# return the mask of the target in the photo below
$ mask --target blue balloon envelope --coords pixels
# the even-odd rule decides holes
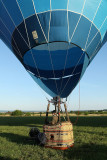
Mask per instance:
[[[86,69],[100,49],[107,40],[107,10],[106,12],[107,0],[43,0],[11,0],[11,2],[8,0],[0,0],[0,37],[4,42],[8,46],[23,65],[31,76],[40,87],[45,91],[52,97],[59,96],[63,98],[67,97],[72,91],[78,83],[82,77]]]

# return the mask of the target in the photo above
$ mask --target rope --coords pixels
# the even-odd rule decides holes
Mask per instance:
[[[21,58],[22,60],[22,55],[13,37],[12,38],[18,50],[17,52],[16,48],[14,46],[12,46]],[[11,33],[1,18],[0,19],[2,23],[5,27],[11,36]],[[8,40],[11,45],[10,41]],[[6,38],[8,38],[6,37]],[[18,52],[19,51],[19,52]]]
[[[34,9],[37,19],[38,20],[39,24],[45,39],[48,45],[49,56],[50,55],[50,61],[51,61],[52,69],[53,70],[53,75],[55,79],[55,72],[54,72],[54,67],[53,66],[52,58],[50,53],[49,43],[46,37],[44,32],[38,16],[36,12],[35,3],[34,3],[34,0],[32,0],[33,5]],[[59,93],[58,93],[58,87],[57,86],[56,80],[55,80],[55,85],[56,85],[57,93],[59,95]],[[49,25],[51,23],[51,19],[50,18]],[[51,1],[50,1],[50,7],[51,7]],[[48,35],[49,35],[49,32],[48,32]],[[50,8],[51,11],[51,8]],[[50,31],[50,29],[49,30]],[[51,18],[51,17],[50,17]]]
[[[84,54],[84,52],[83,52],[75,67],[71,74],[72,75],[76,69],[81,59]],[[70,76],[68,79],[68,80],[65,85],[60,95],[62,94],[66,87],[68,83],[71,78]]]
[[[2,1],[2,0],[1,1],[1,2],[3,6],[10,18],[13,24],[20,35],[28,47],[29,47],[27,43],[20,32],[15,24],[15,22],[13,20],[6,7]],[[28,70],[30,70],[28,66],[27,65]],[[12,47],[14,48],[16,47]],[[6,36],[6,38],[7,38],[7,37]],[[15,50],[16,50],[17,49],[15,49]]]
[[[91,28],[92,28],[92,23],[90,27],[90,29],[87,37],[86,44],[85,44],[85,49],[86,49],[86,47],[89,37],[91,31]],[[95,13],[95,15],[94,14],[93,21],[93,22],[95,18],[99,8],[100,7],[102,0],[100,2]],[[71,38],[72,39],[76,30],[76,29],[79,23],[80,19],[81,19],[81,15],[74,30],[75,28]],[[101,29],[105,22],[107,17],[107,15],[106,18],[104,20],[99,30],[101,30]],[[87,48],[89,47],[90,44],[91,44],[95,37],[97,36],[98,32],[97,33],[91,41]],[[85,2],[84,2],[84,6],[83,6],[82,13],[84,9],[84,6],[85,6]],[[79,108],[80,108],[80,99],[79,99]],[[79,114],[79,111],[78,114]],[[79,97],[81,97],[79,96]],[[82,14],[81,14],[82,15]],[[99,45],[99,44],[98,44]],[[97,47],[96,47],[97,48]],[[96,50],[96,49],[95,49]],[[67,84],[66,84],[67,85]],[[80,87],[79,87],[80,88]],[[64,89],[63,89],[64,90]],[[62,94],[62,93],[61,93]]]
[[[64,115],[64,111],[63,113],[62,106],[61,109],[62,115],[65,121],[66,121],[66,119]]]
[[[99,49],[98,47],[101,42],[101,38],[98,44],[92,54],[90,58],[90,61],[92,59],[95,54],[96,54]]]
[[[99,32],[99,31],[98,31],[93,38],[88,45],[86,49],[87,50],[93,41],[96,37]],[[99,29],[100,31],[101,29],[106,21],[107,17],[107,16],[106,16],[102,24]]]
[[[46,95],[44,93],[42,89],[37,85],[46,99],[48,99]],[[10,41],[8,39],[0,29],[1,35],[2,33],[5,38],[6,38],[10,45],[11,45]],[[14,46],[13,47],[14,49],[17,53],[18,55],[18,52]],[[29,67],[27,65],[28,70],[30,71]]]
[[[90,61],[92,59],[95,54],[96,54],[99,49],[99,47],[97,50],[97,48],[101,42],[101,38],[98,44],[92,54],[90,58]],[[99,31],[98,31],[93,38],[89,44],[86,49],[87,50],[90,45],[93,41],[99,32]],[[106,16],[102,24],[99,29],[100,31],[101,29],[106,21],[107,17],[107,16]]]
[[[53,72],[54,79],[57,92],[58,96],[59,94],[57,83],[55,77],[56,79],[55,75],[53,63],[50,51],[49,42],[49,40],[50,36],[49,38],[50,33],[50,29],[51,19],[52,8],[51,4],[51,0],[50,1],[50,18],[49,23],[48,36],[48,48],[50,59],[51,64]]]
[[[9,16],[13,24],[20,35],[28,47],[30,50],[30,48],[26,41],[20,32],[15,24],[15,23],[8,11],[5,5],[2,1],[2,0],[1,1],[2,3],[4,8]],[[28,65],[26,65],[29,71],[31,70],[29,68]],[[17,53],[18,53],[14,46],[13,47]],[[16,2],[18,5],[17,0],[16,1]],[[10,44],[11,44],[9,40],[8,40]],[[45,98],[47,98],[46,95]],[[6,35],[5,37],[7,38]],[[19,9],[20,9],[20,8],[19,7]],[[21,13],[21,10],[20,11]],[[21,52],[20,51],[20,53],[21,53]],[[43,93],[43,95],[44,95],[44,94]]]
[[[69,1],[70,0],[68,0],[67,5],[67,16],[68,28],[68,39],[70,43],[69,34],[69,22],[68,13]]]
[[[21,14],[23,18],[25,29],[27,36],[29,48],[31,53],[34,64],[37,70],[38,74],[41,80],[41,77],[39,71],[37,67],[37,65],[34,58],[32,51],[29,37],[27,28],[25,20],[23,14],[19,5],[18,1],[16,0],[16,2],[20,11]]]
[[[76,119],[74,123],[73,121],[73,125],[76,124],[77,124],[79,116],[80,110],[80,97],[81,99],[80,94],[80,80],[79,82],[79,106],[78,110],[77,119]]]
[[[67,60],[68,54],[69,46],[68,44],[67,51],[65,62],[64,67],[63,76],[62,77],[64,77],[65,71]],[[61,93],[62,86],[63,82],[63,78],[62,79],[60,89],[60,93]],[[61,95],[62,94],[60,94],[60,95]]]
[[[102,40],[104,37],[106,32],[104,32],[102,36]]]
[[[11,42],[10,41],[2,31],[0,29],[0,31],[7,40],[9,43],[11,47]],[[18,55],[19,55],[19,53],[14,46],[12,46]],[[27,65],[28,70],[30,70],[28,66]]]
[[[49,38],[50,31],[51,17],[52,6],[51,5],[51,0],[50,1],[50,18],[49,23],[48,36],[48,49],[50,57],[51,64],[53,72],[54,78],[55,79],[55,75],[54,68],[51,55],[50,50],[49,44],[49,40],[50,36]],[[58,96],[59,94],[59,93],[56,80],[55,81],[55,83]]]
[[[76,25],[72,34],[71,39],[69,39],[69,32],[68,35],[69,43],[70,43],[74,35],[79,23],[82,16],[82,12],[83,13],[86,1],[87,0],[84,0],[83,7],[78,21]],[[63,77],[64,77],[65,70],[67,61],[68,53],[69,47],[68,45],[67,52],[67,53],[64,66]],[[68,27],[68,33],[69,31],[69,26],[68,13],[69,0],[68,0],[67,7],[67,13]],[[62,94],[61,91],[63,80],[62,78],[62,80],[60,90],[60,96]]]
[[[17,0],[16,1],[16,2],[20,11],[23,18],[24,23],[26,32],[29,45],[29,47],[32,57],[33,61],[38,73],[40,79],[41,81],[41,77],[38,69],[37,64],[33,55],[31,46],[28,32],[26,24],[23,13],[22,12],[19,4]],[[47,99],[48,99],[44,94],[43,90],[42,93],[45,97]],[[39,86],[39,88],[40,88],[40,87]]]
[[[48,42],[49,44],[49,40],[50,36],[49,38],[50,30],[51,18],[51,11],[52,13],[51,4],[51,0],[50,1],[50,18],[49,23],[48,36]]]
[[[84,0],[84,6],[83,4],[82,12],[76,26],[72,35],[71,39],[71,41],[73,37],[77,27],[81,18],[85,5],[86,0],[85,2]],[[94,21],[95,18],[97,14],[99,8],[101,4],[102,0],[101,0],[97,8],[92,21]],[[90,29],[88,34],[85,46],[84,50],[85,52],[86,47],[89,37],[91,30],[92,26],[92,22],[90,28]],[[62,95],[63,91],[68,83],[70,79],[68,79],[68,81],[65,85],[61,93]],[[107,20],[104,20],[104,21],[100,28],[101,30],[101,28],[105,22]],[[89,47],[89,46],[92,42],[91,41],[87,48]],[[106,18],[107,18],[107,17],[106,16]],[[98,32],[97,33],[98,35]],[[95,39],[95,36],[94,37]],[[93,40],[92,39],[92,41],[93,41]],[[83,51],[83,53],[84,53],[84,52]],[[77,65],[76,66],[77,68]],[[76,69],[76,68],[75,67],[75,69]]]
[[[45,39],[48,44],[48,41],[45,34],[41,24],[38,16],[36,10],[34,0],[32,0],[33,5],[35,13],[36,16],[41,29]]]
[[[0,31],[7,40],[11,46],[11,42],[9,40],[1,30]],[[18,53],[16,54],[19,54],[15,47],[13,46],[14,50]]]
[[[1,1],[2,3],[4,8],[5,8],[6,11],[14,25],[17,30],[22,38],[23,38],[24,41],[29,48],[30,49],[31,49],[30,44],[30,42],[28,36],[26,25],[25,26],[26,31],[29,45],[27,43],[20,32],[15,24],[15,22],[13,20],[6,7],[2,1],[2,0]],[[16,2],[18,6],[20,11],[23,18],[24,19],[23,15],[21,11],[20,7],[17,1],[17,0],[16,1]],[[25,20],[24,20],[24,24],[25,24]]]
[[[67,5],[67,17],[68,29],[68,40],[70,44],[69,31],[69,24],[68,11],[69,4],[69,0],[68,0]],[[65,60],[64,69],[62,78],[63,76],[64,78],[65,71],[67,60],[68,55],[69,45],[67,47],[67,52]],[[61,90],[63,82],[63,77],[61,82],[60,89],[60,93],[61,91]]]
[[[74,35],[80,21],[83,13],[86,1],[87,0],[84,0],[84,2],[82,10],[78,21],[72,35],[70,41],[70,43]]]
[[[68,12],[69,0],[68,0],[67,5],[67,17],[68,29],[68,40],[70,44],[69,33],[69,23]],[[67,60],[68,55],[69,45],[67,47],[67,52],[65,60],[64,69],[62,78],[63,76],[64,78],[65,71]],[[61,82],[60,89],[60,93],[61,91],[61,90],[63,82],[63,77]]]
[[[101,4],[102,0],[101,0],[97,8],[93,18],[92,21],[89,31],[85,45],[84,51],[86,48],[86,44],[87,46],[88,41],[91,31],[93,23],[94,20],[97,14],[99,8]]]
[[[24,41],[28,47],[29,47],[26,41],[18,29],[16,25],[8,11],[2,0],[1,0],[1,4],[2,3],[4,8],[9,16],[16,29]]]
[[[71,97],[71,93],[67,98],[68,99],[67,102],[67,106],[69,106],[70,98],[71,98],[70,95]]]
[[[27,43],[18,29],[17,26],[15,24],[14,20],[12,19],[11,15],[9,13],[4,3],[2,2],[2,0],[1,0],[1,2],[8,15],[8,14],[12,22],[18,32],[26,44],[29,47]],[[27,65],[28,70],[30,70],[27,64]],[[13,47],[16,50],[15,47]],[[7,37],[6,38],[7,38]],[[13,37],[12,37],[13,38]],[[16,43],[16,42],[15,43]],[[21,53],[21,52],[20,52]],[[21,54],[22,55],[22,54]]]
[[[28,45],[26,41],[16,26],[15,23],[12,18],[7,9],[2,0],[1,1],[1,2],[6,11],[14,25],[22,38],[31,51],[32,57],[37,70],[38,74],[41,80],[41,77],[39,71],[37,67],[37,65],[34,58],[31,48],[31,46],[28,33],[27,30],[26,23],[23,15],[18,2],[17,1],[17,0],[16,1],[18,5],[20,11],[22,15],[24,21],[26,33],[27,33],[28,43],[29,43]],[[36,12],[34,1],[35,0],[32,0],[33,5],[35,12],[36,16],[43,34],[46,41],[48,45],[48,48],[50,56],[51,63],[53,71],[54,78],[55,78],[55,74],[53,65],[52,58],[50,53],[49,40],[50,27],[51,19],[51,8],[50,11],[50,19],[49,24],[48,37],[48,41],[44,32],[38,16]],[[72,39],[74,35],[80,21],[83,13],[86,1],[87,0],[84,0],[83,8],[82,9],[81,14],[74,30],[70,40],[69,39],[69,43]],[[85,50],[86,49],[86,45],[87,47],[88,48],[99,32],[99,30],[96,34],[91,41],[88,46],[87,45],[89,37],[91,30],[92,26],[92,22],[90,28],[90,29],[88,34],[85,46]],[[67,13],[68,29],[68,40],[69,38],[69,25],[68,10],[69,0],[68,0],[67,7]],[[94,15],[93,20],[94,21],[96,15],[101,4],[102,0],[101,0]],[[67,53],[65,63],[63,75],[64,75],[66,65],[68,53],[68,49],[67,48]],[[70,77],[64,87],[60,95],[62,94],[71,77]],[[103,22],[103,23],[100,28],[101,29],[105,22],[107,18],[107,15],[105,19]],[[59,95],[58,90],[57,84],[55,79],[56,90],[57,88],[57,92]],[[17,43],[16,45],[19,52],[20,53],[21,53],[19,49],[18,48]],[[62,85],[63,80],[62,78],[61,86],[60,91],[62,87]],[[77,62],[77,64],[73,71],[74,72],[78,64]],[[95,52],[96,52],[97,46],[96,49],[94,51],[93,56]],[[51,7],[51,0],[50,1],[50,9]],[[82,58],[81,56],[80,58]],[[14,42],[14,39],[13,40]],[[68,47],[69,49],[69,46]],[[83,57],[83,54],[82,55]]]

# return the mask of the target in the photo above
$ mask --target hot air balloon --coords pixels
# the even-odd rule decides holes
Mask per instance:
[[[107,40],[107,0],[42,0],[11,0],[11,2],[8,0],[0,0],[0,37],[15,55],[23,65],[28,72],[37,84],[46,92],[52,97],[54,97],[52,102],[55,106],[59,105],[58,114],[60,111],[60,105],[61,101],[60,98],[65,98],[69,96],[80,80],[93,59],[104,44]],[[48,115],[49,105],[47,111],[47,117]],[[65,108],[66,111],[66,105]],[[60,121],[60,115],[59,118]]]

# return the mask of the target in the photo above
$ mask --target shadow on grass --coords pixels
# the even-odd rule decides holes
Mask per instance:
[[[6,140],[17,144],[30,145],[35,144],[35,141],[30,139],[28,136],[24,136],[16,134],[10,133],[0,133],[0,137],[6,138]],[[0,158],[0,160],[1,160],[1,159]]]
[[[39,124],[39,125],[43,125],[45,121],[45,117],[0,117],[0,125],[3,126],[25,126],[34,127]],[[75,122],[77,119],[77,117],[70,117],[71,122],[74,123],[74,125],[79,126],[84,126],[99,127],[107,127],[107,116],[103,116],[99,117],[100,116],[96,117],[97,116],[93,117],[79,117],[77,122],[75,125]],[[51,121],[51,117],[49,117],[49,121]]]
[[[89,116],[91,117],[86,116],[84,117],[78,117],[78,120],[76,124],[75,123],[77,119],[77,117],[70,117],[71,122],[75,124],[73,125],[79,126],[83,126],[98,127],[107,127],[107,116]]]
[[[76,130],[77,134],[84,133],[86,133],[87,135],[87,133],[91,135],[96,134],[94,135],[102,136],[106,136],[107,138],[107,134],[103,131],[102,130],[96,131],[95,130],[91,131],[87,129],[86,131],[82,130]]]
[[[0,156],[0,160],[1,160],[20,160],[15,158],[15,159],[14,158],[4,157]]]
[[[3,126],[26,126],[33,127],[37,124],[41,125],[42,124],[43,126],[45,119],[45,117],[0,117],[0,125]]]
[[[38,125],[43,125],[45,122],[45,117],[0,117],[0,126],[28,126],[35,127],[33,126],[40,124]],[[52,117],[49,117],[48,120],[51,121]]]
[[[57,151],[60,152],[63,154],[64,159],[71,160],[71,159],[80,160],[107,160],[107,152],[106,154],[107,149],[107,145],[102,145],[87,143],[89,144],[74,144],[74,147],[67,149],[69,150],[62,151]],[[30,145],[35,144],[28,141],[28,137],[19,135],[18,134],[6,133],[0,133],[1,138],[2,137],[4,137],[8,140],[6,141],[10,141],[17,144]],[[13,159],[6,157],[0,157],[0,160],[16,160],[18,159]],[[43,148],[42,146],[41,149]],[[53,148],[52,150],[54,151]],[[46,150],[47,152],[47,149]]]
[[[100,145],[92,144],[94,145],[89,144],[86,144],[82,145],[74,146],[74,147],[69,149],[65,151],[64,150],[63,157],[69,159],[69,160],[73,159],[86,160],[107,160],[107,151],[106,153],[107,149],[107,146],[105,145]]]
[[[64,159],[68,159],[69,160],[74,159],[79,160],[77,159],[82,160],[106,160],[107,158],[107,152],[106,154],[107,149],[107,145],[102,145],[87,143],[89,144],[74,144],[74,147],[67,149],[69,150],[61,151],[61,152],[63,155]],[[30,141],[29,141],[27,136],[17,135],[19,134],[7,133],[0,133],[0,136],[7,139],[7,141],[8,141],[18,144],[26,145],[30,145],[35,144],[34,142]],[[16,160],[18,159],[13,159],[6,157],[0,157],[0,160]],[[41,148],[42,150],[42,147]],[[47,152],[47,149],[46,150]]]

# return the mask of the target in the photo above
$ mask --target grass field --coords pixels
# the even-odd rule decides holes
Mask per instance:
[[[107,160],[107,116],[104,116],[100,117],[79,117],[78,123],[74,125],[74,135],[75,143],[74,147],[64,151],[57,150],[44,148],[33,144],[33,142],[28,141],[28,135],[30,127],[34,127],[35,126],[39,128],[41,132],[42,130],[42,126],[44,122],[45,117],[0,117],[0,160]],[[75,122],[76,118],[77,117],[71,117],[71,122]]]

